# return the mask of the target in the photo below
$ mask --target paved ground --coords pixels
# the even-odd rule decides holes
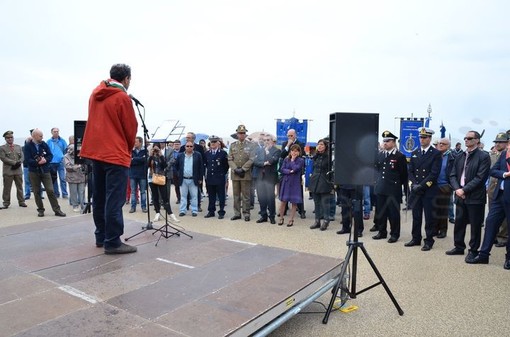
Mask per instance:
[[[368,231],[362,239],[367,249],[405,313],[400,317],[383,288],[379,286],[360,295],[348,303],[358,306],[358,310],[348,313],[332,313],[327,325],[321,324],[323,314],[304,313],[295,317],[274,332],[271,336],[336,336],[343,334],[358,336],[444,336],[484,335],[488,334],[507,335],[510,327],[510,306],[508,300],[510,296],[510,272],[503,269],[504,248],[494,248],[489,265],[467,265],[461,256],[447,256],[443,253],[452,247],[452,229],[449,230],[447,238],[438,240],[430,252],[421,252],[419,247],[407,248],[402,245],[410,238],[410,215],[403,212],[402,239],[395,244],[372,240]],[[227,220],[232,214],[232,205],[229,199],[227,218],[223,220],[203,218],[204,212],[194,218],[188,215],[182,218],[182,226],[188,231],[262,244],[268,246],[338,258],[344,258],[347,248],[345,244],[347,236],[334,234],[339,227],[338,221],[325,232],[307,229],[311,222],[313,202],[306,199],[308,220],[295,220],[295,226],[290,228],[267,224],[256,224],[256,212],[252,212],[252,222]],[[8,227],[38,221],[33,200],[29,200],[26,210],[16,206],[0,211],[0,227]],[[358,262],[358,290],[376,281],[376,277],[361,254]],[[128,214],[126,205],[125,219],[145,222],[147,215],[140,212]],[[65,199],[59,199],[70,223],[77,220]],[[312,312],[324,310],[320,304],[312,304],[307,311]],[[329,300],[328,294],[318,299],[326,305]],[[50,221],[57,219],[48,212],[45,220]],[[174,238],[163,241],[159,244],[173,244]],[[177,206],[172,196],[172,208],[177,212]],[[93,227],[90,231],[90,244],[93,244]],[[4,329],[0,329],[0,335],[7,335]],[[7,304],[2,300],[0,311]],[[182,244],[186,238],[176,238]],[[13,294],[1,295],[10,298]],[[79,241],[77,245],[87,244]],[[41,256],[32,256],[36,260]]]

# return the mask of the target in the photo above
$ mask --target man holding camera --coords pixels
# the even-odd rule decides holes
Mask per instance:
[[[246,132],[248,131],[244,125],[239,125],[236,130],[238,141],[233,142],[229,148],[228,163],[231,170],[231,177],[233,189],[234,205],[234,215],[230,220],[236,220],[241,219],[241,206],[245,221],[250,221],[250,200],[252,176],[251,172],[253,163],[255,158],[255,153],[256,145],[246,139]]]
[[[23,181],[22,177],[23,173],[21,165],[24,159],[23,153],[21,147],[13,142],[13,131],[6,131],[3,136],[7,144],[0,146],[0,159],[3,163],[3,207],[7,208],[10,204],[11,189],[13,181],[14,181],[16,188],[16,194],[18,201],[20,207],[27,207],[24,199],[23,190]]]
[[[24,155],[27,161],[31,186],[32,186],[39,217],[43,217],[45,210],[41,195],[41,182],[44,187],[52,208],[56,216],[64,217],[67,215],[62,212],[53,191],[53,184],[50,172],[50,163],[53,157],[52,153],[48,146],[43,140],[43,132],[37,128],[32,131],[32,140],[24,146]]]

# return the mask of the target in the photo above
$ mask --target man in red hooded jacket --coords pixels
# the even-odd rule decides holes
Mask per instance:
[[[95,233],[97,247],[104,247],[105,254],[120,254],[136,252],[137,248],[123,243],[119,237],[123,234],[124,226],[122,210],[125,200],[128,172],[131,161],[131,151],[134,145],[138,125],[131,100],[127,93],[131,78],[131,70],[129,66],[124,64],[114,64],[110,71],[110,79],[102,81],[94,90],[89,100],[89,114],[80,154],[84,158],[92,159],[93,165],[93,217],[96,228]]]

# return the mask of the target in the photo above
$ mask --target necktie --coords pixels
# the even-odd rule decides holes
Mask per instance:
[[[467,163],[468,158],[469,156],[469,152],[466,151],[466,156],[464,165],[461,177],[460,182],[461,187],[464,187],[465,183],[465,174]]]
[[[422,150],[422,155],[425,155],[425,150]]]

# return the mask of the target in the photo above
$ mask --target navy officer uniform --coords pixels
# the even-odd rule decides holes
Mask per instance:
[[[376,240],[387,238],[387,219],[390,223],[390,236],[389,243],[393,243],[397,241],[400,235],[401,218],[400,215],[400,205],[402,201],[403,191],[407,191],[408,179],[407,161],[405,155],[398,151],[396,145],[397,137],[389,131],[382,132],[384,150],[378,154],[376,168],[378,171],[378,176],[374,190],[376,197],[376,207],[374,220],[376,229],[380,232],[372,238]]]
[[[499,229],[501,223],[505,218],[510,219],[510,153],[507,146],[507,150],[503,151],[498,159],[490,170],[490,176],[498,179],[498,184],[492,196],[492,201],[486,221],[485,233],[482,245],[479,253],[474,259],[466,260],[467,263],[480,264],[488,264],[489,260],[490,252]],[[510,270],[510,241],[507,241],[506,248],[506,253],[504,269]],[[510,221],[507,221],[507,226],[510,227]]]
[[[425,232],[426,236],[424,240],[423,251],[429,251],[432,247],[434,243],[433,237],[435,232],[434,226],[435,222],[434,211],[434,201],[439,191],[437,183],[437,179],[441,170],[442,158],[442,153],[431,145],[431,138],[434,133],[431,129],[423,127],[419,131],[420,143],[420,147],[412,152],[409,167],[409,179],[411,182],[411,194],[409,199],[409,205],[412,209],[412,215],[413,219],[412,226],[412,239],[404,245],[407,247],[421,245],[422,235],[421,231],[423,216],[425,214]]]
[[[223,219],[225,214],[225,202],[226,192],[225,188],[226,184],[226,175],[229,169],[227,154],[221,147],[220,142],[220,137],[212,135],[209,139],[211,146],[204,154],[205,181],[209,197],[208,213],[204,216],[207,218],[214,217],[216,210],[216,199],[219,203],[218,219]]]

